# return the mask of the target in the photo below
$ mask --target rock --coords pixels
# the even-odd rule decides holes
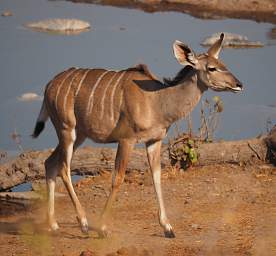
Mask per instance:
[[[194,230],[198,230],[202,228],[197,224],[194,224],[194,222],[191,226]]]
[[[107,255],[109,256],[113,255],[116,256],[140,256],[153,255],[152,252],[146,249],[142,249],[142,251],[139,247],[139,249],[135,246],[132,246],[128,247],[123,247],[119,248],[115,254],[113,253]]]
[[[14,14],[10,11],[8,10],[4,10],[6,11],[2,12],[1,16],[6,17],[12,16]]]
[[[7,159],[8,154],[7,153],[7,152],[0,149],[0,163],[2,159],[3,160]]]
[[[30,93],[25,93],[18,97],[16,98],[20,101],[28,102],[33,101],[40,101],[44,98],[35,93],[29,92]]]
[[[242,35],[224,32],[223,31],[224,34],[223,47],[243,48],[257,47],[261,47],[265,46],[260,42],[258,41],[249,41],[249,40],[246,36],[242,36]],[[206,47],[209,46],[213,45],[219,38],[222,32],[218,33],[216,33],[205,39],[201,44],[201,45]]]
[[[276,125],[274,125],[274,126],[271,130],[269,134],[265,140],[268,147],[269,148],[268,157],[273,164],[276,165]]]
[[[89,250],[85,250],[87,251],[82,251],[80,255],[81,256],[96,256],[96,254]]]
[[[271,28],[271,29],[268,33],[268,37],[273,40],[275,40],[276,38],[276,27],[275,27]]]
[[[268,136],[267,140],[269,144],[269,145],[271,148],[272,149],[276,152],[276,125],[275,125],[270,132]]]
[[[136,0],[136,2],[144,4],[159,4],[163,1],[161,0]]]
[[[43,20],[35,22],[33,22],[25,24],[26,27],[29,28],[40,31],[45,32],[50,32],[66,34],[77,34],[81,32],[87,31],[90,27],[90,23],[81,20],[75,19],[46,19],[48,20]]]
[[[125,247],[122,247],[118,249],[117,252],[118,255],[128,255],[129,249]]]

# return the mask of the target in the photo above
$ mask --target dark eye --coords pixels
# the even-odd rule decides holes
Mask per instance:
[[[212,72],[216,71],[216,68],[214,67],[208,67],[208,71]]]

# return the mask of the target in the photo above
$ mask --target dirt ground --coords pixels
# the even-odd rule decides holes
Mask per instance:
[[[177,237],[173,239],[165,238],[158,222],[157,213],[157,205],[151,178],[148,172],[131,171],[127,175],[112,209],[112,217],[109,221],[110,236],[105,239],[99,239],[97,234],[91,229],[88,237],[82,234],[77,223],[75,212],[63,186],[58,186],[57,190],[66,196],[56,198],[56,211],[57,219],[60,225],[60,230],[53,233],[48,232],[43,224],[45,220],[45,204],[40,203],[21,211],[14,211],[5,216],[0,216],[0,255],[71,255],[78,256],[85,250],[87,255],[216,255],[276,255],[276,168],[269,165],[253,166],[222,165],[191,168],[183,173],[172,169],[164,170],[162,176],[163,191],[168,215]],[[96,177],[88,177],[77,182],[75,186],[79,198],[86,210],[90,225],[96,223],[109,193],[111,176],[108,172]]]

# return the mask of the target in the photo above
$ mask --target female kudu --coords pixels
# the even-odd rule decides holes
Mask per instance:
[[[73,189],[70,173],[70,165],[73,153],[82,142],[88,137],[96,142],[103,143],[118,142],[118,147],[112,181],[112,189],[101,217],[101,223],[98,231],[101,236],[105,236],[107,232],[105,221],[112,203],[119,188],[123,181],[128,160],[135,143],[140,142],[145,143],[159,208],[159,220],[166,237],[174,237],[174,233],[166,214],[162,195],[160,179],[161,174],[160,159],[161,143],[172,123],[186,116],[198,103],[204,91],[210,88],[217,91],[231,91],[236,92],[242,90],[242,84],[227,69],[218,58],[224,35],[221,34],[220,39],[209,49],[207,53],[196,55],[190,48],[179,41],[175,42],[173,46],[174,55],[179,63],[186,66],[176,76],[173,80],[164,80],[163,84],[149,72],[146,66],[142,65],[117,72],[101,69],[83,69],[71,68],[57,75],[47,86],[45,90],[44,100],[37,121],[33,137],[37,137],[43,129],[46,121],[50,117],[56,131],[59,141],[58,145],[49,158],[45,161],[46,177],[48,192],[48,220],[51,230],[59,228],[54,216],[54,197],[55,181],[57,174],[61,176],[72,200],[83,232],[88,232],[88,225],[85,213]]]

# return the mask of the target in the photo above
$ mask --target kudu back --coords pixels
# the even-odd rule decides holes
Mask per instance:
[[[167,79],[161,82],[151,73],[145,65],[141,65],[121,71],[113,71],[102,69],[85,69],[71,68],[59,74],[51,80],[46,87],[43,102],[32,137],[38,137],[44,127],[45,123],[49,117],[54,125],[59,141],[57,146],[45,163],[47,188],[48,192],[48,222],[50,229],[56,230],[58,226],[54,214],[54,195],[56,175],[61,176],[73,202],[82,231],[88,233],[88,225],[86,215],[76,195],[72,185],[70,173],[70,165],[73,153],[77,148],[87,137],[96,142],[103,143],[117,142],[118,146],[112,180],[112,189],[103,211],[100,222],[94,227],[101,237],[107,236],[106,221],[116,194],[124,179],[128,159],[136,142],[145,142],[148,160],[152,175],[158,203],[159,221],[164,230],[165,236],[170,238],[175,236],[166,214],[161,187],[161,181],[160,152],[162,140],[165,136],[171,124],[189,114],[199,101],[204,91],[210,88],[217,91],[228,91],[237,92],[242,90],[242,85],[218,58],[222,46],[224,34],[221,34],[220,38],[206,53],[197,55],[188,46],[177,40],[173,45],[173,53],[180,64],[186,66],[172,79]]]

